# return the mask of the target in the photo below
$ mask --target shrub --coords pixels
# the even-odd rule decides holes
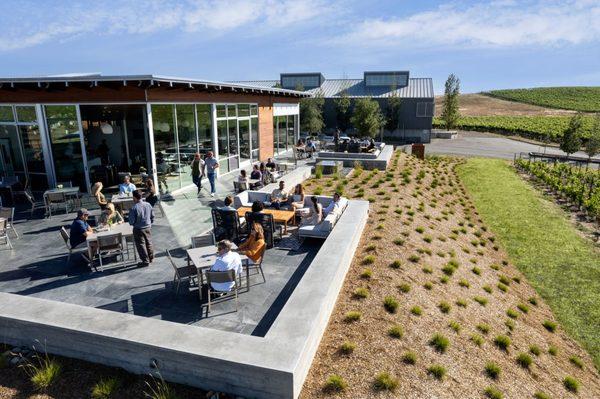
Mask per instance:
[[[411,286],[409,284],[405,283],[401,284],[398,287],[401,292],[406,293],[410,292],[411,288]]]
[[[412,365],[416,364],[417,360],[417,357],[415,353],[410,351],[402,355],[402,362],[406,364]]]
[[[464,288],[470,288],[470,283],[465,279],[461,279],[460,281],[459,279],[458,285]]]
[[[465,308],[467,307],[467,301],[464,299],[459,299],[455,302],[457,306]]]
[[[450,343],[448,339],[444,336],[441,334],[437,333],[433,335],[434,336],[430,339],[429,343],[435,350],[441,353],[445,353]]]
[[[488,302],[488,300],[487,299],[482,297],[477,296],[473,298],[473,299],[482,306],[486,306]]]
[[[362,299],[367,298],[369,294],[369,290],[368,289],[363,287],[359,287],[354,291],[353,295],[355,298]]]
[[[510,345],[511,341],[509,337],[504,335],[499,335],[494,339],[494,343],[499,349],[504,350],[506,351]]]
[[[428,266],[424,266],[422,269],[423,273],[428,274],[434,273],[433,272],[432,268]]]
[[[424,232],[424,228],[422,227],[418,227],[414,230],[418,233],[421,234]]]
[[[315,195],[321,195],[323,192],[323,188],[319,186],[317,186],[313,191]]]
[[[505,321],[505,325],[511,332],[514,329],[515,325],[514,321],[510,319],[508,319]]]
[[[152,376],[152,383],[146,381],[146,385],[150,392],[144,392],[145,396],[151,399],[177,399],[177,396],[171,387],[163,378],[160,374],[158,379]]]
[[[401,339],[404,333],[402,327],[399,325],[395,325],[388,330],[388,335],[394,338]]]
[[[576,393],[578,392],[579,388],[579,381],[572,377],[568,376],[563,379],[563,384],[566,389],[571,392]]]
[[[557,325],[556,323],[549,320],[545,320],[542,324],[549,332],[555,332]]]
[[[491,269],[496,270],[496,271],[500,269],[500,266],[496,264],[491,264],[490,267]]]
[[[344,379],[340,376],[335,374],[329,376],[325,384],[324,390],[328,392],[339,392],[343,391],[347,388],[347,384]]]
[[[447,275],[447,276],[451,276],[455,271],[455,268],[452,266],[448,264],[442,268],[443,273]]]
[[[570,357],[569,356],[569,360],[572,364],[581,369],[583,369],[584,365],[583,361],[578,357],[574,355]]]
[[[484,285],[486,286],[483,286],[483,290],[489,294],[493,293],[492,292],[492,288],[488,285]]]
[[[433,240],[434,239],[430,236],[426,235],[424,236],[423,237],[423,241],[428,242],[426,243],[431,243]]]
[[[509,286],[511,281],[507,276],[502,275],[502,276],[499,277],[499,281],[505,285]]]
[[[321,179],[323,175],[323,167],[321,165],[317,165],[315,168],[315,178],[317,179]]]
[[[485,366],[485,372],[487,376],[495,380],[499,378],[501,371],[500,367],[495,363],[491,362],[488,362]]]
[[[427,368],[427,372],[431,375],[438,380],[442,380],[446,373],[446,368],[441,365],[437,364],[434,364]]]
[[[396,312],[399,305],[399,303],[394,297],[390,296],[386,296],[384,299],[384,307],[387,311],[391,313],[395,313]]]
[[[394,269],[399,269],[401,266],[401,262],[400,260],[396,260],[392,262],[389,266]]]
[[[556,347],[551,345],[548,349],[548,353],[553,356],[556,356],[558,353],[558,348]]]
[[[50,387],[58,378],[62,369],[61,365],[55,360],[50,358],[47,353],[43,355],[34,355],[30,361],[28,360],[23,366],[24,370],[25,370],[34,386],[38,390],[43,391]]]
[[[501,283],[498,283],[497,287],[500,291],[505,292],[507,292],[508,288],[507,286]]]
[[[512,309],[508,309],[506,312],[507,316],[513,319],[517,319],[518,318],[518,314],[516,310]]]
[[[501,391],[499,391],[496,387],[490,386],[484,390],[485,395],[490,399],[503,399],[504,397]]]
[[[431,290],[433,288],[433,284],[431,282],[428,282],[424,283],[423,287],[427,290]]]
[[[449,282],[449,277],[445,275],[440,278],[440,282],[443,284],[447,284],[448,280]]]
[[[368,255],[364,257],[361,263],[364,265],[369,265],[374,263],[376,259],[375,256],[371,255]]]
[[[480,274],[481,276],[481,269],[477,267],[474,267],[471,269],[473,273],[479,276]]]
[[[405,240],[401,238],[397,238],[393,240],[393,242],[395,245],[402,246],[405,242]]]
[[[107,399],[111,397],[120,386],[120,381],[116,378],[103,378],[92,387],[91,397],[94,399]]]
[[[373,244],[371,244],[365,247],[365,251],[370,252],[375,251],[377,248],[377,246]]]
[[[419,262],[420,258],[418,255],[412,254],[414,255],[411,255],[408,259],[410,262],[415,263]]]
[[[361,278],[366,279],[370,279],[372,276],[372,269],[368,268],[367,268],[363,270],[360,276]]]
[[[418,316],[422,315],[422,309],[418,306],[413,306],[410,311],[411,311],[412,314]]]
[[[361,317],[362,316],[360,312],[356,311],[350,311],[348,312],[347,312],[344,318],[344,321],[349,322],[351,322],[358,321]]]
[[[533,355],[538,356],[541,354],[541,349],[536,345],[530,345],[529,350]]]
[[[383,390],[394,391],[397,387],[399,383],[397,379],[393,377],[387,372],[382,372],[376,376],[374,384],[374,388],[377,390]]]
[[[340,350],[343,354],[344,354],[348,355],[354,352],[356,345],[354,342],[348,341],[346,341],[341,345]]]
[[[538,391],[534,394],[534,398],[537,399],[551,399],[551,397],[547,394],[543,392],[539,391]]]
[[[454,331],[457,333],[459,333],[461,329],[461,327],[459,323],[455,321],[450,321],[449,323],[449,327]]]
[[[470,339],[473,343],[479,347],[481,347],[484,342],[484,341],[483,337],[477,334],[472,334],[470,338]]]
[[[490,330],[490,326],[484,323],[481,323],[476,326],[477,330],[478,330],[484,334],[488,334]]]
[[[529,369],[530,365],[533,363],[533,359],[528,354],[524,353],[520,353],[517,357],[516,360],[517,364],[526,369]]]
[[[439,303],[438,307],[442,313],[448,314],[451,309],[451,305],[448,303],[443,301]]]

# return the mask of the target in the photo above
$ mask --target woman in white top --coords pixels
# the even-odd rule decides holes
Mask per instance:
[[[304,208],[304,203],[305,197],[304,190],[302,184],[297,184],[294,189],[294,192],[292,196],[292,201],[291,206],[294,211],[298,209]]]
[[[315,225],[319,224],[322,220],[323,211],[322,209],[322,205],[318,203],[317,197],[312,195],[311,200],[312,204],[309,208],[309,212],[303,216],[302,225]]]
[[[242,264],[240,256],[238,253],[231,251],[232,243],[228,240],[222,240],[217,243],[217,258],[210,271],[222,271],[235,270],[236,277],[242,274]],[[211,283],[212,288],[217,291],[226,292],[230,291],[234,286],[235,282],[218,283]]]
[[[247,173],[246,171],[242,169],[238,178],[238,182],[242,183],[246,183],[248,182]]]

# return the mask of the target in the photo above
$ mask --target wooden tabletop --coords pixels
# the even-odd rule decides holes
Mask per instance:
[[[211,246],[202,247],[189,249],[186,251],[188,256],[189,261],[199,270],[211,268],[215,262],[217,257],[217,250],[216,246]],[[242,261],[243,262],[248,259],[246,255],[239,254]],[[234,250],[238,247],[234,245]]]
[[[273,221],[280,223],[285,223],[294,218],[296,212],[287,210],[279,210],[267,208],[260,211],[266,214],[270,214],[273,215]],[[237,209],[238,217],[245,217],[246,212],[250,212],[252,211],[251,207],[241,207]]]
[[[86,241],[89,243],[91,241],[96,241],[98,236],[112,234],[117,233],[121,233],[125,237],[133,235],[133,226],[127,223],[123,223],[119,224],[113,224],[108,231],[103,231],[91,234],[86,237]]]

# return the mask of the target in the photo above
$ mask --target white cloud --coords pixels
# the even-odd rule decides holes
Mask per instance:
[[[99,2],[95,4],[87,3],[81,5],[65,4],[61,7],[45,8],[21,5],[17,3],[16,10],[6,3],[0,4],[0,14],[11,15],[10,19],[0,20],[0,51],[7,51],[30,47],[53,41],[67,40],[83,34],[115,35],[124,34],[148,34],[170,30],[177,30],[189,32],[204,32],[216,35],[247,26],[254,31],[267,32],[274,29],[282,29],[308,20],[323,13],[332,6],[324,0],[253,0],[187,0],[183,1],[171,0],[129,0],[115,3]]]
[[[481,3],[463,7],[453,3],[444,4],[432,10],[417,13],[401,18],[390,17],[364,20],[348,32],[329,41],[332,45],[346,44],[372,47],[379,46],[422,47],[447,45],[473,47],[546,46],[577,44],[600,41],[600,2],[593,0],[569,0],[567,1],[496,1],[485,4]]]

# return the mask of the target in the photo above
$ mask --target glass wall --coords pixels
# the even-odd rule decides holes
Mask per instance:
[[[177,131],[179,146],[179,174],[181,187],[184,187],[192,183],[191,170],[191,164],[198,149],[198,144],[195,121],[195,110],[193,104],[176,104],[177,126]]]
[[[259,160],[258,123],[258,108],[256,104],[220,104],[216,106],[217,112],[217,131],[219,147],[219,154],[220,173],[223,174],[240,168],[241,163]]]
[[[292,149],[298,137],[297,130],[298,122],[297,124],[298,115],[287,115],[282,116],[276,116],[273,118],[274,132],[274,154],[280,154]]]

